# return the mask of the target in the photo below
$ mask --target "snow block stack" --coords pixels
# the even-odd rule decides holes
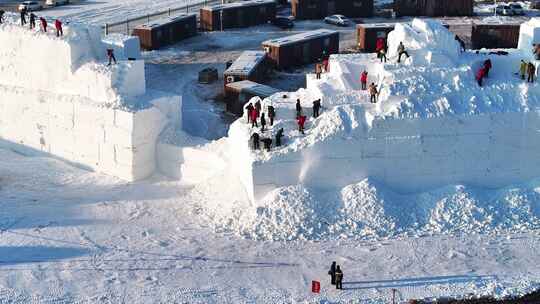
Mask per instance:
[[[146,90],[143,60],[123,60],[130,48],[125,46],[126,53],[119,52],[118,64],[108,67],[105,55],[107,44],[102,42],[99,29],[77,24],[64,27],[64,36],[57,38],[52,32],[46,33],[21,27],[9,21],[0,26],[0,111],[0,144],[27,153],[44,152],[83,167],[107,173],[130,181],[145,178],[152,174],[156,167],[155,151],[158,135],[169,121],[180,121],[180,98],[171,94]],[[116,37],[113,41],[121,41],[127,46],[130,40]]]
[[[298,185],[326,190],[340,189],[368,178],[386,184],[391,188],[406,193],[424,191],[443,186],[462,183],[483,187],[498,187],[530,180],[540,175],[540,163],[536,155],[540,152],[540,133],[536,131],[540,126],[540,88],[535,84],[528,84],[514,75],[522,59],[528,59],[530,51],[508,50],[508,56],[502,56],[470,52],[461,53],[453,35],[439,23],[428,20],[414,20],[411,25],[396,25],[396,30],[389,34],[389,63],[380,63],[373,54],[331,55],[330,60],[330,73],[323,73],[321,81],[307,75],[307,88],[295,92],[275,94],[263,101],[263,112],[267,104],[272,104],[276,110],[275,126],[263,133],[250,127],[243,118],[235,122],[229,130],[230,157],[247,192],[254,202],[262,202],[266,194],[282,187]],[[279,128],[284,128],[284,145],[268,151],[252,151],[249,141],[253,132],[258,132],[263,137],[273,137]],[[324,109],[319,119],[309,118],[306,124],[306,135],[299,134],[295,118],[295,101],[301,99],[304,115],[311,116],[312,101],[321,98]],[[369,71],[368,82],[376,84],[380,94],[377,104],[370,103],[367,91],[360,90],[359,77],[363,70]],[[483,87],[478,86],[473,76],[487,58],[492,60],[493,67]],[[411,57],[397,64],[397,46],[402,40]]]
[[[140,42],[139,37],[135,36],[128,36],[121,34],[108,34],[103,40],[107,48],[113,49],[115,56],[117,60],[140,59],[141,57]]]

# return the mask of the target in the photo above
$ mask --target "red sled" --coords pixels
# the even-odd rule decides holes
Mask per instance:
[[[318,281],[312,281],[312,292],[315,293],[320,293],[320,282]]]

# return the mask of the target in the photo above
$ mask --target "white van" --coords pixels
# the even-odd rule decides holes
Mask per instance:
[[[69,0],[46,0],[45,4],[48,6],[55,6],[67,4],[69,3]]]

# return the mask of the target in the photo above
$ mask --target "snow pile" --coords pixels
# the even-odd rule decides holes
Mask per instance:
[[[308,74],[307,88],[294,92],[278,93],[262,101],[263,112],[267,112],[267,105],[274,105],[277,118],[273,127],[263,133],[247,124],[245,117],[236,121],[230,128],[228,137],[231,159],[251,199],[256,202],[275,189],[300,184],[311,188],[330,189],[341,188],[367,178],[373,178],[401,192],[414,192],[461,183],[493,188],[527,181],[538,176],[540,165],[536,160],[540,140],[538,132],[534,131],[540,124],[540,87],[536,84],[529,85],[514,75],[521,59],[530,57],[530,51],[510,50],[507,56],[467,52],[461,53],[453,34],[436,21],[415,19],[411,25],[397,25],[395,30],[389,34],[389,57],[387,63],[382,63],[371,54],[331,55],[330,60],[330,72],[323,74],[320,81]],[[261,137],[273,138],[280,128],[284,129],[284,145],[268,151],[252,151],[249,147],[249,139],[254,132],[259,132]],[[368,82],[376,84],[380,93],[377,104],[370,103],[367,91],[360,90],[359,77],[363,70],[369,71]],[[483,88],[477,85],[474,74],[487,59],[491,59],[493,66]],[[295,116],[295,102],[300,99],[304,115],[308,116],[305,135],[298,132]],[[397,45],[402,40],[411,57],[400,64],[396,62]],[[312,102],[321,98],[323,107],[321,117],[310,118]]]
[[[210,224],[217,230],[232,231],[250,239],[267,240],[290,240],[303,239],[314,240],[344,238],[368,239],[430,234],[483,233],[496,233],[519,232],[540,228],[540,182],[537,180],[527,185],[492,190],[459,185],[451,185],[429,191],[410,194],[401,194],[393,191],[386,185],[367,179],[337,190],[325,191],[300,185],[293,185],[276,189],[263,198],[257,206],[243,203],[227,195],[207,196],[203,208]],[[195,191],[206,192],[201,187]],[[224,205],[235,207],[223,209]]]
[[[388,34],[388,57],[398,57],[398,44],[403,43],[410,55],[414,53],[408,63],[416,66],[421,65],[430,64],[452,66],[458,59],[460,52],[460,48],[459,44],[455,39],[455,35],[447,30],[440,22],[433,20],[414,19],[410,25],[406,23],[397,23],[394,30]]]
[[[5,85],[60,94],[76,95],[85,97],[100,104],[111,104],[117,106],[126,103],[125,99],[132,99],[145,93],[144,61],[122,61],[112,67],[105,67],[106,44],[101,41],[101,28],[73,23],[64,26],[64,37],[55,37],[54,29],[50,28],[47,33],[40,32],[38,28],[32,30],[17,24],[8,17],[8,21],[0,26],[0,68],[0,84]]]
[[[174,125],[181,125],[181,101],[179,97],[165,92],[146,90],[143,60],[124,60],[128,57],[139,57],[138,40],[119,35],[108,37],[104,43],[99,28],[75,23],[64,25],[64,36],[56,37],[53,28],[46,33],[18,25],[14,14],[8,14],[5,23],[0,26],[0,113],[0,144],[24,153],[33,154],[46,153],[83,167],[107,173],[128,180],[143,179],[153,174],[156,168],[156,144],[160,132],[169,122]],[[106,66],[106,48],[116,48],[118,64]]]
[[[540,18],[531,18],[530,20],[521,24],[520,29],[520,34],[518,44],[518,48],[526,53],[529,53],[532,58],[532,54],[531,52],[533,44],[540,44]]]

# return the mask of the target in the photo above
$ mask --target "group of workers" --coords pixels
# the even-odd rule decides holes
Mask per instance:
[[[523,60],[521,60],[519,71],[519,76],[520,74],[521,79],[525,80],[525,76],[527,75],[527,82],[529,83],[533,83],[535,79],[536,70],[536,66],[531,62],[527,62]]]
[[[329,270],[327,274],[331,276],[331,284],[336,286],[336,289],[343,289],[342,287],[343,277],[343,273],[340,266],[334,261],[333,261]]]
[[[38,17],[32,12],[28,13],[28,11],[25,6],[24,8],[20,10],[20,18],[21,26],[28,24],[30,29],[34,29],[36,26],[36,20]],[[59,19],[55,19],[54,23],[56,31],[56,36],[58,37],[63,36],[63,30],[62,23]],[[109,48],[107,51],[107,55],[109,63],[108,62],[109,67],[114,61],[115,65],[117,62],[114,54],[114,50]],[[43,17],[39,17],[40,25],[40,31],[47,32],[48,25],[47,20]],[[0,24],[2,24],[5,11],[0,10]],[[27,23],[27,16],[30,19]]]
[[[270,127],[273,126],[276,115],[275,109],[272,105],[268,105],[265,112],[263,111],[261,101],[259,100],[254,103],[250,103],[246,106],[247,122],[250,123],[252,128],[258,127],[260,122],[260,133],[264,133],[267,129],[268,122]],[[296,118],[299,133],[305,134],[304,129],[307,118],[303,113],[303,108],[300,99],[297,99],[295,106]],[[270,151],[272,144],[272,138],[261,138],[261,134],[254,132],[251,137],[252,147],[255,150],[260,149],[260,142],[262,142],[265,150]],[[317,118],[320,114],[320,109],[322,108],[321,99],[318,99],[313,102],[312,110],[313,118]],[[281,146],[284,133],[284,129],[280,127],[275,136],[274,146]]]
[[[25,26],[28,23],[30,29],[34,29],[36,26],[36,20],[38,17],[32,11],[29,15],[27,8],[25,7],[20,10],[20,18],[21,26]],[[63,32],[62,23],[59,19],[55,19],[54,23],[56,31],[56,36],[58,37],[63,36]],[[40,25],[40,31],[47,32],[48,25],[47,20],[43,17],[39,17]],[[2,10],[0,13],[0,21],[4,13]],[[26,21],[28,16],[29,22]]]
[[[377,54],[377,56],[380,60],[381,64],[382,62],[386,63],[387,61],[387,56],[386,56],[388,49],[385,38],[379,37],[381,38],[377,38],[375,50]],[[402,56],[404,55],[408,58],[410,57],[404,46],[403,42],[400,42],[397,48],[398,58],[397,62],[400,63],[401,61]]]
[[[378,98],[378,90],[376,85],[372,82],[369,86],[370,87],[367,86],[368,76],[368,72],[364,70],[361,74],[360,79],[361,87],[362,91],[367,89],[370,95],[370,102],[372,103],[376,103]]]

